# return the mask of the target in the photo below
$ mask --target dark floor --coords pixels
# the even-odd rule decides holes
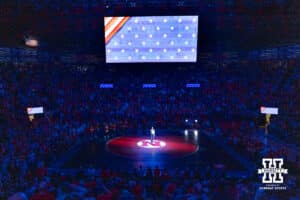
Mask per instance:
[[[206,136],[199,131],[198,136],[195,137],[193,131],[190,131],[188,135],[184,135],[184,131],[157,131],[157,135],[166,136],[177,136],[183,140],[198,144],[198,151],[188,156],[173,158],[166,158],[165,156],[155,155],[154,157],[146,159],[131,159],[118,156],[107,151],[105,147],[106,142],[90,141],[78,146],[73,154],[68,157],[68,161],[64,162],[63,168],[74,168],[87,167],[106,168],[115,169],[136,167],[140,165],[148,167],[153,167],[157,166],[161,168],[174,168],[197,167],[213,166],[216,164],[223,164],[226,171],[242,171],[244,170],[238,162],[223,151]],[[141,134],[141,138],[147,136]]]

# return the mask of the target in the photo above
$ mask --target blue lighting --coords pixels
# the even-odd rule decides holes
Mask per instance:
[[[185,85],[187,86],[185,87],[190,88],[200,88],[200,83],[190,83]]]
[[[149,84],[143,84],[143,88],[156,88],[157,87],[156,84],[151,84],[147,83]]]
[[[102,88],[112,88],[115,86],[113,84],[101,83],[99,87]]]

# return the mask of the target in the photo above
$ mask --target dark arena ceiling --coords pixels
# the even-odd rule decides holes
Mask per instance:
[[[158,15],[199,15],[198,52],[230,50],[238,50],[271,47],[279,45],[292,44],[298,44],[300,41],[300,1],[296,0],[106,0],[102,1],[96,0],[2,0],[0,3],[0,47],[18,47],[24,45],[24,36],[30,35],[38,38],[40,42],[40,48],[50,50],[70,50],[78,52],[101,54],[104,53],[104,43],[103,16],[120,16],[124,15],[131,16],[145,15],[149,16]]]

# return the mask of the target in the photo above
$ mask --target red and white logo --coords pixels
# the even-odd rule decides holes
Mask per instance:
[[[138,147],[147,148],[162,148],[166,146],[166,143],[164,141],[158,140],[153,140],[152,143],[150,139],[144,139],[146,140],[142,140],[138,142],[137,141],[137,145]]]

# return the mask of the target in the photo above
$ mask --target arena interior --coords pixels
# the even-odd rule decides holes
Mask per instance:
[[[185,200],[300,200],[300,1],[294,0],[90,0],[1,0],[0,5],[0,199],[19,200]]]

